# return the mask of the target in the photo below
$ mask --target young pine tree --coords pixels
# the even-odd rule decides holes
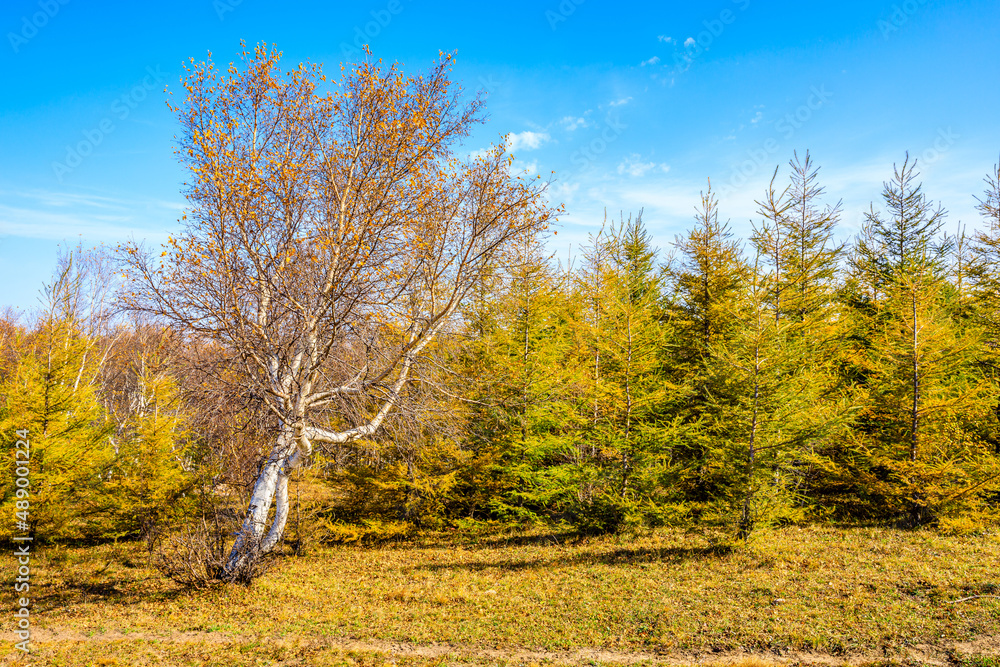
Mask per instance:
[[[683,387],[684,402],[677,407],[677,413],[687,429],[683,447],[676,448],[673,458],[675,465],[684,469],[679,483],[696,514],[718,494],[725,480],[717,461],[712,456],[713,439],[709,431],[699,428],[711,421],[711,413],[715,409],[710,368],[713,350],[727,346],[737,332],[739,324],[731,315],[737,311],[744,296],[749,271],[739,241],[734,238],[727,222],[719,222],[718,203],[710,183],[708,189],[701,194],[700,208],[696,208],[695,225],[674,243],[679,253],[676,264],[670,271],[670,315],[674,325],[676,345],[671,348],[665,376],[674,386]]]
[[[840,258],[844,245],[833,241],[841,210],[841,203],[825,204],[821,201],[825,191],[819,180],[819,170],[808,151],[802,160],[796,152],[789,162],[789,185],[778,195],[773,180],[758,205],[762,223],[753,230],[752,242],[769,273],[769,303],[782,341],[780,352],[786,369],[806,370],[808,378],[803,396],[815,402],[814,419],[807,427],[812,436],[804,442],[794,458],[800,500],[824,486],[829,469],[836,467],[836,458],[841,442],[839,435],[849,416],[850,390],[838,372],[843,362],[843,319],[837,299]]]
[[[115,454],[102,475],[106,511],[105,536],[134,536],[146,533],[170,510],[175,508],[184,493],[191,488],[193,463],[187,450],[188,440],[177,382],[151,358],[143,354],[132,372],[134,378],[128,415],[112,442]]]
[[[703,424],[710,437],[709,458],[721,483],[714,503],[717,520],[736,529],[737,536],[746,540],[757,526],[805,517],[804,491],[814,465],[842,429],[847,412],[844,398],[835,391],[832,357],[829,353],[837,249],[830,242],[839,207],[819,209],[816,200],[822,193],[808,154],[805,161],[791,160],[792,182],[781,194],[776,192],[773,179],[758,206],[762,221],[755,225],[751,239],[756,259],[747,273],[746,290],[727,315],[736,326],[731,337],[712,346],[710,359],[712,408]]]
[[[575,512],[578,525],[589,530],[612,530],[625,523],[658,522],[664,520],[663,465],[671,443],[673,425],[659,413],[665,394],[674,390],[662,375],[663,352],[671,339],[671,325],[663,312],[661,275],[656,265],[657,252],[640,214],[603,229],[585,253],[588,262],[578,284],[585,295],[583,302],[590,305],[589,316],[585,318],[585,337],[591,348],[590,392],[593,397],[589,428],[584,436],[591,452],[587,494],[582,494]]]
[[[907,158],[882,191],[886,211],[869,213],[865,236],[858,241],[853,262],[869,296],[855,301],[855,320],[860,328],[855,338],[863,345],[857,357],[861,361],[868,404],[857,429],[860,468],[854,471],[873,511],[892,514],[913,526],[947,517],[976,500],[967,490],[990,474],[992,463],[985,457],[981,441],[963,426],[963,414],[980,404],[983,388],[974,368],[976,333],[956,322],[954,290],[947,280],[946,258],[949,247],[939,236],[945,213],[926,198],[917,180],[916,165]]]
[[[529,239],[520,244],[510,262],[498,276],[493,294],[479,301],[474,319],[480,332],[469,360],[475,359],[478,386],[469,424],[476,440],[485,443],[493,462],[495,496],[489,500],[492,514],[537,522],[560,514],[576,495],[582,452],[574,440],[577,429],[586,421],[578,381],[579,346],[574,338],[574,307],[568,277],[553,265],[540,239]]]
[[[796,153],[789,163],[791,168],[790,185],[788,192],[789,206],[783,219],[787,239],[784,276],[788,286],[782,311],[799,323],[799,331],[809,342],[811,351],[817,352],[837,334],[828,327],[834,310],[838,267],[845,246],[833,240],[841,212],[841,202],[831,205],[822,205],[820,200],[825,190],[818,182],[819,167],[814,166],[808,150],[801,161]]]
[[[800,519],[805,515],[801,492],[809,450],[838,424],[835,405],[825,399],[818,371],[802,362],[797,342],[790,334],[797,324],[793,319],[777,317],[773,298],[778,275],[775,269],[761,264],[759,255],[749,272],[746,294],[729,315],[738,326],[730,340],[714,345],[709,363],[712,407],[702,425],[709,438],[707,458],[719,482],[708,518],[724,526],[733,527],[738,538],[746,540],[755,528],[782,521]]]
[[[981,328],[983,339],[979,352],[980,364],[993,396],[992,416],[984,421],[981,429],[992,445],[995,454],[1000,455],[1000,161],[984,179],[986,188],[982,198],[977,197],[977,207],[983,219],[983,228],[975,233],[972,241],[969,274],[971,285],[971,299],[975,320]]]
[[[60,319],[50,312],[17,360],[16,369],[0,387],[7,406],[0,426],[3,442],[12,444],[5,452],[5,466],[11,468],[0,483],[0,496],[3,500],[3,510],[13,517],[14,490],[14,431],[27,429],[30,441],[30,491],[28,521],[37,539],[45,541],[94,536],[94,522],[99,520],[104,509],[103,474],[114,457],[108,438],[112,430],[92,385],[98,363],[88,353],[93,343],[79,333],[72,320]]]

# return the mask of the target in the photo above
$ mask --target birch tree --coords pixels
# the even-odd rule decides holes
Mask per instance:
[[[337,82],[328,82],[319,65],[300,65],[284,74],[279,69],[280,52],[261,46],[243,52],[241,65],[220,69],[210,60],[190,65],[183,83],[186,98],[175,110],[183,127],[178,152],[190,173],[183,233],[169,239],[158,258],[135,243],[123,247],[123,257],[134,286],[128,298],[130,307],[153,314],[195,340],[208,340],[227,349],[244,389],[260,398],[275,421],[273,444],[260,466],[243,522],[221,576],[229,581],[250,581],[260,558],[280,543],[289,512],[288,477],[318,447],[372,437],[401,404],[410,384],[420,376],[421,360],[490,263],[500,260],[513,242],[543,229],[552,212],[542,201],[543,183],[512,175],[503,143],[476,158],[460,159],[454,149],[482,118],[482,97],[466,100],[448,77],[453,58],[445,55],[429,72],[415,77],[371,59],[345,70]]]

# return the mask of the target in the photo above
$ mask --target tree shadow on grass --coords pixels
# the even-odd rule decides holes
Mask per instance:
[[[103,605],[115,604],[125,607],[142,602],[174,600],[192,592],[180,587],[169,590],[146,591],[122,590],[118,585],[122,582],[108,581],[90,582],[69,581],[61,583],[59,587],[34,594],[32,601],[35,614],[61,610],[68,604],[79,603],[97,603]]]
[[[560,546],[570,541],[580,537],[576,532],[568,531],[537,534],[520,534],[467,541],[465,545],[470,548],[483,548],[494,549],[510,547],[531,546]]]
[[[504,559],[493,562],[468,562],[424,564],[412,567],[416,570],[439,570],[462,569],[473,571],[481,571],[495,569],[516,571],[520,570],[541,569],[564,566],[614,565],[631,566],[645,563],[662,562],[675,563],[693,560],[723,558],[733,553],[733,547],[726,545],[700,547],[660,547],[618,548],[607,550],[598,549],[581,551],[570,555],[555,553],[549,558]]]
[[[332,547],[367,549],[381,549],[395,551],[434,551],[496,549],[511,547],[540,546],[560,546],[578,543],[581,538],[580,534],[574,531],[534,534],[517,534],[488,537],[461,535],[435,534],[428,537],[409,537],[405,536],[376,539],[366,539],[361,541],[345,543],[328,543],[323,546]]]

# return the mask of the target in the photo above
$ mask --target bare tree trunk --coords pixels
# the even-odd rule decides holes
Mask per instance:
[[[234,581],[249,581],[252,577],[252,571],[260,557],[270,551],[280,541],[287,519],[289,509],[288,496],[289,455],[295,450],[294,431],[285,426],[278,436],[271,453],[260,470],[249,502],[246,516],[232,548],[222,574],[224,579]],[[275,502],[275,517],[265,538],[265,532],[272,502]]]
[[[631,422],[633,409],[631,382],[632,361],[634,345],[634,339],[632,331],[632,318],[630,313],[628,317],[627,332],[627,342],[628,348],[626,361],[625,384],[626,409],[625,416],[625,441],[622,453],[622,482],[619,496],[624,499],[626,495],[632,464]]]
[[[279,470],[274,499],[275,513],[271,528],[261,544],[261,553],[268,553],[276,546],[281,539],[286,526],[290,508],[288,493],[289,476],[291,472],[289,459]]]

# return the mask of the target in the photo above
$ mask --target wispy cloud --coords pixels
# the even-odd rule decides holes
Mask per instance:
[[[22,208],[0,205],[0,234],[28,238],[58,240],[81,236],[90,241],[107,241],[124,239],[130,235],[132,228],[128,225],[130,218],[126,216],[108,216],[82,215],[78,213],[64,213]]]
[[[609,103],[611,107],[624,106],[634,99],[630,96],[618,99]]]
[[[134,235],[159,240],[165,237],[166,230],[176,225],[176,213],[186,208],[183,203],[158,200],[141,201],[120,199],[96,194],[38,190],[29,190],[19,192],[5,191],[0,193],[6,202],[0,205],[0,235],[47,240],[59,240],[82,237],[88,242],[119,241]]]
[[[644,176],[648,173],[654,170],[661,173],[665,173],[669,171],[669,165],[652,161],[644,162],[639,154],[632,154],[617,165],[617,173],[620,175],[627,175],[638,178]]]
[[[550,134],[543,132],[525,131],[518,133],[511,133],[507,135],[507,140],[508,150],[512,152],[533,150],[538,148],[551,140]]]
[[[580,187],[580,183],[556,182],[549,188],[548,193],[550,201],[560,203],[570,201],[573,199]]]
[[[533,175],[538,173],[538,163],[536,159],[529,162],[519,160],[515,160],[510,167],[510,173],[517,175]]]
[[[658,35],[657,39],[661,42],[668,43],[673,43],[674,41],[672,37],[664,35]]]
[[[654,56],[647,60],[641,62],[640,65],[644,67],[648,65],[649,66],[655,65],[660,62],[660,58],[658,56]]]
[[[565,116],[560,121],[560,125],[561,123],[566,131],[574,131],[578,129],[586,128],[592,126],[584,117]]]

